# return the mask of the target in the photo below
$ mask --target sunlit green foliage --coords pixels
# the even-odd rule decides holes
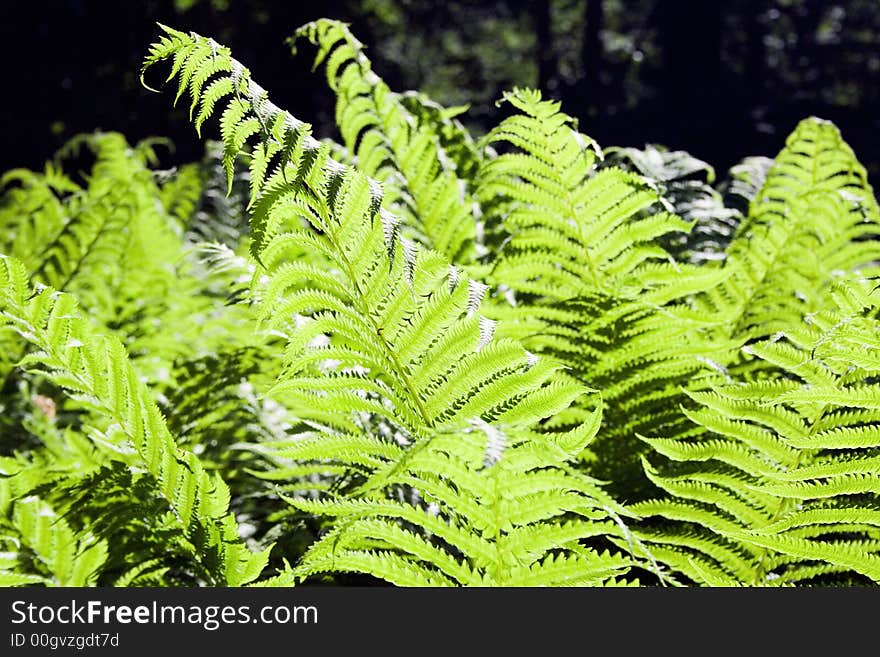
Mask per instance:
[[[311,126],[276,105],[229,49],[208,38],[166,27],[144,60],[144,79],[162,67],[199,132],[220,129],[203,162],[160,171],[155,143],[131,146],[118,134],[95,134],[75,140],[42,172],[7,173],[0,214],[0,374],[3,378],[0,456],[0,583],[12,585],[280,585],[358,577],[401,585],[864,584],[880,581],[877,382],[880,338],[874,277],[878,208],[863,169],[831,123],[803,120],[775,160],[748,158],[717,188],[711,167],[681,151],[600,148],[556,102],[526,88],[504,94],[508,117],[478,140],[459,121],[462,108],[445,109],[421,94],[389,90],[346,25],[324,19],[299,28],[291,43],[312,47],[334,93],[341,144],[313,136]]]

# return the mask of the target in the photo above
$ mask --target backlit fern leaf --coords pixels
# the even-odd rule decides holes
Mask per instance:
[[[58,172],[55,166],[49,163],[41,174],[20,168],[7,172],[0,181],[4,192],[0,200],[0,225],[3,229],[0,245],[1,252],[20,258],[28,267],[37,268],[39,252],[35,249],[36,245],[49,243],[69,219],[64,197],[81,192],[81,187]]]
[[[576,441],[564,445],[547,440],[547,436],[520,431],[502,435],[503,428],[494,426],[442,435],[422,444],[417,443],[406,457],[406,468],[392,467],[389,473],[367,479],[359,499],[289,500],[297,509],[337,517],[336,526],[313,546],[295,572],[301,576],[330,571],[368,572],[399,585],[475,585],[479,586],[592,585],[611,583],[631,565],[622,556],[588,549],[581,543],[618,530],[609,516],[620,510],[593,481],[568,470],[563,463],[584,447]],[[381,491],[389,485],[414,490],[416,500],[388,499]],[[493,441],[504,446],[496,452],[492,447]]]
[[[615,169],[594,172],[599,149],[571,126],[571,119],[559,111],[558,103],[542,101],[539,92],[519,90],[504,95],[520,112],[504,121],[484,138],[489,143],[507,143],[517,149],[487,160],[480,175],[480,198],[507,197],[510,211],[504,219],[504,228],[511,238],[496,268],[496,275],[518,291],[558,298],[568,298],[579,295],[585,287],[613,291],[631,283],[643,263],[668,257],[652,243],[657,236],[673,231],[687,229],[687,223],[667,213],[635,221],[639,212],[659,201],[657,193],[640,176]]]
[[[290,185],[303,185],[314,194],[327,200],[331,212],[336,210],[336,196],[331,192],[342,184],[342,176],[347,168],[330,157],[331,147],[314,138],[308,125],[282,110],[269,100],[265,90],[251,78],[249,70],[231,57],[228,49],[210,39],[161,26],[167,34],[152,46],[143,66],[144,70],[169,57],[173,60],[169,81],[179,73],[178,99],[188,89],[195,103],[202,103],[200,116],[204,121],[215,112],[215,105],[225,103],[220,119],[222,140],[224,145],[224,162],[230,186],[232,182],[233,163],[245,148],[249,138],[258,135],[258,144],[249,151],[253,163],[250,183],[253,211],[251,219],[251,252],[257,258],[265,247],[268,237],[267,232],[278,229],[270,221],[270,210],[288,199]],[[189,85],[192,76],[201,67],[206,68],[221,79],[228,79],[232,84],[216,94],[212,92],[213,104],[205,107],[200,87]],[[381,202],[381,189],[377,182],[370,185],[371,208],[378,209]],[[397,233],[391,216],[383,214],[389,238]]]
[[[82,185],[57,182],[62,179],[55,168],[45,174],[19,173],[23,186],[10,188],[4,199],[8,213],[0,213],[0,227],[11,235],[21,234],[27,242],[2,244],[0,252],[19,258],[27,268],[34,282],[74,294],[92,318],[107,327],[113,327],[127,340],[133,340],[135,334],[149,332],[151,321],[140,321],[145,314],[157,321],[152,326],[162,327],[159,309],[174,303],[166,291],[177,284],[175,268],[181,255],[179,227],[159,202],[160,189],[149,166],[155,159],[149,141],[132,147],[117,133],[95,133],[77,137],[64,146],[57,156],[59,164],[72,157],[91,158],[94,162]],[[20,356],[22,346],[14,347]]]
[[[0,553],[0,585],[11,586],[40,584],[52,586],[90,586],[94,584],[107,556],[107,545],[87,532],[78,534],[44,501],[34,495],[16,500],[9,528],[0,525],[0,545],[8,543],[7,551]]]

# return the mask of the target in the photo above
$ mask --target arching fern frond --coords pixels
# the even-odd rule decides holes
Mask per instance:
[[[323,19],[302,26],[291,41],[295,45],[296,38],[307,38],[320,49],[315,64],[325,63],[328,83],[337,96],[336,119],[345,146],[357,159],[359,171],[385,184],[385,206],[402,219],[404,235],[444,254],[452,263],[462,265],[470,263],[475,255],[476,230],[471,191],[443,146],[443,136],[437,133],[435,123],[416,119],[399,95],[391,91],[373,70],[364,48],[344,23]],[[459,134],[458,148],[466,147]]]
[[[263,132],[253,151],[281,148],[280,142],[299,145],[278,163],[280,168],[265,181],[251,180],[257,193],[252,221],[260,235],[251,246],[263,265],[267,283],[259,289],[262,317],[273,329],[289,331],[287,386],[283,395],[301,395],[317,388],[307,377],[332,371],[337,383],[329,390],[322,390],[324,423],[337,411],[341,419],[330,422],[338,428],[353,429],[349,416],[355,411],[388,412],[374,397],[386,397],[394,410],[393,421],[404,429],[437,428],[471,420],[470,409],[478,408],[487,421],[508,412],[523,393],[522,387],[545,381],[559,367],[549,362],[533,364],[522,348],[510,341],[492,341],[493,323],[478,315],[485,286],[452,267],[439,253],[420,250],[408,240],[396,240],[394,218],[381,210],[381,190],[369,178],[328,158],[326,146],[309,136],[301,123],[271,105],[271,100],[250,94],[279,132]],[[177,52],[182,58],[213,52],[208,40],[193,35]],[[300,260],[302,252],[319,252],[330,264],[330,271]],[[225,54],[223,66],[238,72],[252,93],[258,85],[248,80],[244,68]],[[576,385],[555,387],[559,400],[582,393]],[[301,130],[282,137],[283,126],[300,126]],[[465,403],[472,392],[484,395]],[[166,37],[156,52],[165,52]],[[245,101],[233,99],[229,107]],[[502,373],[512,379],[500,382]],[[184,38],[172,30],[175,39]]]
[[[229,50],[210,39],[161,26],[167,34],[151,47],[141,74],[160,61],[171,58],[173,62],[169,80],[178,76],[178,100],[187,90],[192,100],[191,109],[197,129],[213,115],[218,104],[225,103],[220,122],[224,150],[223,163],[231,186],[234,163],[252,137],[258,137],[257,145],[250,149],[251,163],[251,253],[257,258],[266,246],[267,233],[278,229],[272,222],[271,211],[288,200],[289,187],[301,185],[328,203],[328,210],[338,210],[336,193],[347,168],[330,157],[331,147],[313,138],[309,125],[297,119],[270,101],[264,89],[251,78],[249,70],[231,56]],[[376,212],[381,204],[381,187],[375,182],[370,185],[371,208]],[[383,213],[389,244],[398,231],[391,215]]]

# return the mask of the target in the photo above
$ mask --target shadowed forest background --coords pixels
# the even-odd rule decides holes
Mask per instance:
[[[153,135],[171,138],[176,146],[176,163],[199,159],[203,150],[181,109],[169,114],[165,99],[144,89],[137,78],[146,46],[156,35],[156,21],[213,37],[230,47],[284,108],[315,121],[317,134],[332,135],[332,100],[323,79],[309,70],[307,57],[291,59],[285,40],[299,25],[321,16],[351,21],[354,32],[365,44],[377,70],[394,90],[419,89],[445,105],[471,104],[464,121],[479,132],[499,119],[494,102],[511,86],[536,86],[563,103],[563,110],[581,120],[581,129],[603,145],[640,146],[662,139],[668,148],[687,150],[722,171],[747,155],[774,155],[798,120],[811,114],[834,121],[865,162],[876,187],[880,176],[880,4],[874,0],[522,0],[518,2],[453,0],[333,0],[312,3],[259,0],[155,0],[140,2],[58,1],[46,3],[18,3],[4,13],[0,37],[9,94],[2,109],[6,134],[0,171],[19,166],[37,167],[72,134],[98,129],[123,131],[131,140]]]

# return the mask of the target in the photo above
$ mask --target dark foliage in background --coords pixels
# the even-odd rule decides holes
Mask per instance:
[[[3,123],[16,129],[7,132],[0,171],[16,166],[39,166],[45,155],[76,133],[98,129],[123,131],[133,139],[154,135],[169,137],[178,148],[176,161],[198,160],[202,150],[180,114],[162,113],[160,99],[140,87],[136,72],[156,21],[190,27],[230,45],[286,106],[314,119],[319,133],[332,133],[331,99],[302,61],[291,61],[284,41],[298,25],[324,15],[351,22],[385,80],[395,89],[418,88],[442,104],[472,103],[466,121],[477,130],[496,123],[500,110],[493,105],[505,88],[537,85],[582,121],[582,127],[602,143],[641,147],[661,135],[669,148],[686,150],[723,170],[746,155],[771,153],[802,116],[815,115],[834,121],[862,154],[874,182],[880,172],[880,4],[870,0],[671,0],[525,0],[515,1],[433,0],[333,0],[317,3],[223,0],[152,0],[140,3],[59,0],[48,3],[9,3],[0,22],[0,50],[7,65],[6,90],[11,90],[2,110]]]

